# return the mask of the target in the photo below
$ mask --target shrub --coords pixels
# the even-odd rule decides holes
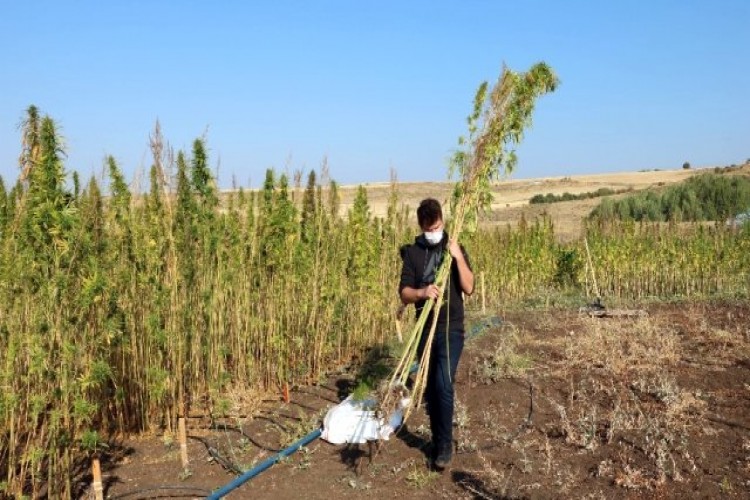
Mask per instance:
[[[556,195],[552,193],[547,193],[546,195],[538,194],[532,197],[529,201],[530,204],[553,203],[557,202],[579,200],[589,199],[627,192],[632,189],[625,189],[616,191],[609,188],[599,188],[598,190],[591,192],[587,192],[576,195],[565,191],[562,195]]]
[[[561,248],[558,253],[556,263],[556,269],[554,279],[557,284],[563,286],[577,286],[579,283],[578,276],[580,275],[583,263],[576,249],[569,249]]]
[[[689,179],[684,182],[661,191],[646,191],[609,203],[602,203],[591,212],[590,217],[609,219],[618,218],[622,220],[651,221],[721,221],[747,210],[750,208],[750,179],[743,176],[731,175],[703,174]]]

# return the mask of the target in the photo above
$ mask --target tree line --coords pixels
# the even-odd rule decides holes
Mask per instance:
[[[529,200],[529,204],[540,204],[589,199],[623,193],[633,189],[613,190],[614,189],[603,187],[605,188],[600,188],[595,191],[576,194],[565,192],[560,195],[555,195],[554,193],[540,194],[535,195]]]
[[[724,221],[750,209],[750,179],[741,175],[723,175],[708,173],[692,177],[681,183],[662,190],[647,190],[616,200],[605,198],[590,214],[590,218],[644,221]]]

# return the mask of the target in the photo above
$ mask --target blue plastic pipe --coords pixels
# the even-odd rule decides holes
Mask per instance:
[[[322,429],[317,429],[280,452],[270,457],[238,477],[229,483],[208,496],[206,500],[218,500],[251,479],[272,466],[280,460],[294,453],[300,448],[310,443],[321,436]]]

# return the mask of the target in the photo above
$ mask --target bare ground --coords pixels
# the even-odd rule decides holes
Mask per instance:
[[[498,312],[503,322],[468,339],[456,383],[458,401],[455,422],[456,453],[450,468],[441,473],[430,470],[426,458],[430,430],[423,410],[417,411],[404,429],[376,452],[362,447],[334,446],[318,440],[236,490],[229,498],[431,498],[745,498],[750,488],[750,303],[730,301],[640,305],[649,315],[635,318],[590,318],[574,310]],[[237,398],[236,418],[213,420],[228,425],[217,429],[206,416],[188,420],[190,472],[182,471],[178,446],[170,434],[127,440],[111,449],[103,467],[108,498],[198,497],[236,477],[219,462],[245,469],[270,456],[279,447],[314,429],[324,411],[351,391],[353,372],[342,372],[317,385],[293,389],[290,404],[271,396],[265,400]],[[487,319],[475,315],[468,325],[480,324]]]

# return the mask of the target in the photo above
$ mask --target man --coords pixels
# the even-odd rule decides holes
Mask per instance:
[[[454,409],[454,383],[456,371],[464,342],[464,312],[462,292],[470,296],[474,288],[474,277],[467,255],[461,246],[445,232],[441,206],[437,200],[429,198],[422,201],[417,210],[417,219],[423,233],[416,237],[414,244],[401,247],[401,254],[403,262],[399,289],[401,299],[404,304],[414,304],[419,315],[427,299],[437,299],[439,290],[434,281],[446,249],[453,258],[451,269],[431,348],[430,363],[425,393],[432,434],[432,458],[434,467],[441,470],[449,465],[452,457],[452,425]],[[428,319],[423,332],[418,353],[421,360],[433,316],[434,310]]]

